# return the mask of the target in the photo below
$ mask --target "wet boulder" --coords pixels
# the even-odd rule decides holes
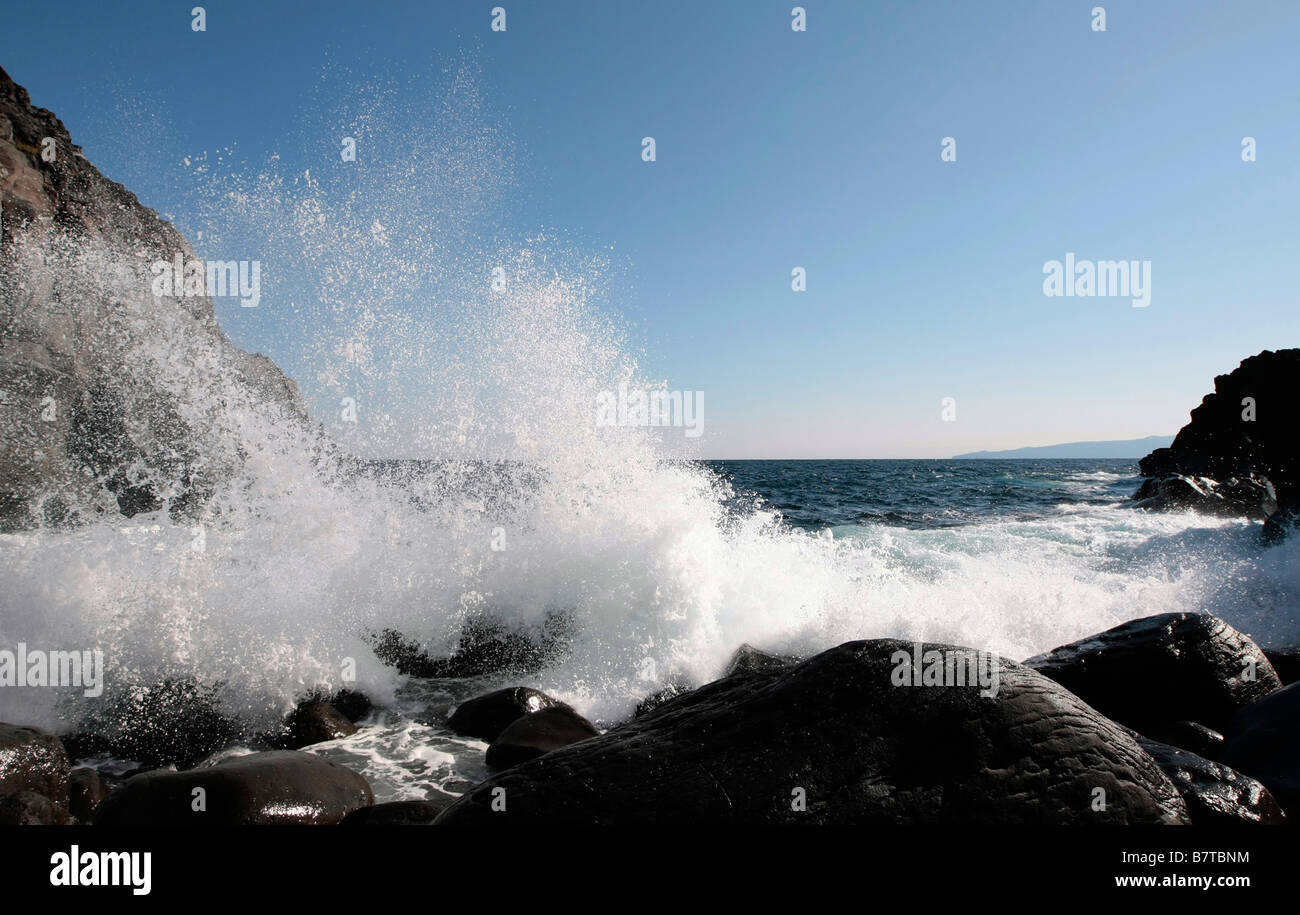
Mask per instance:
[[[1287,818],[1280,805],[1263,784],[1228,767],[1174,746],[1139,737],[1137,741],[1153,758],[1178,789],[1185,801],[1193,824],[1218,826],[1241,825],[1284,825]]]
[[[79,758],[89,751],[110,753],[118,757],[137,761],[151,767],[174,765],[182,768],[194,765],[243,735],[243,729],[223,713],[214,691],[192,679],[165,679],[146,686],[124,686],[110,696],[106,692],[106,709],[79,722],[79,734],[73,739]]]
[[[45,796],[58,806],[66,808],[69,794],[69,761],[63,745],[56,736],[37,728],[0,723],[0,795],[31,791]]]
[[[409,800],[384,803],[358,809],[347,815],[339,824],[345,826],[391,826],[430,825],[455,799],[447,795],[435,800]]]
[[[919,681],[906,672],[914,645],[896,640],[848,642],[789,668],[735,675],[707,684],[617,728],[514,766],[481,784],[439,816],[438,824],[905,824],[1185,823],[1187,807],[1174,786],[1130,735],[1055,682],[1026,667],[965,648],[919,645],[928,671]],[[980,664],[997,675],[997,689],[932,679],[935,658],[956,672]]]
[[[552,613],[538,626],[510,625],[488,616],[473,617],[465,623],[454,650],[446,657],[431,655],[423,646],[393,630],[384,630],[374,639],[374,650],[380,660],[405,675],[421,678],[464,678],[505,672],[532,673],[560,657],[568,649],[572,620],[564,614]]]
[[[12,794],[0,795],[0,826],[45,825],[69,825],[75,822],[69,811],[57,804],[44,795],[31,791],[20,791]]]
[[[538,711],[517,719],[492,741],[487,750],[486,759],[488,766],[494,769],[504,769],[552,751],[596,736],[599,732],[591,723],[567,706],[556,706]]]
[[[1265,654],[1269,659],[1284,686],[1300,681],[1300,647],[1286,647],[1284,648],[1265,649]]]
[[[452,731],[463,736],[473,737],[492,742],[510,725],[518,719],[545,709],[568,706],[538,690],[527,687],[518,686],[498,690],[471,699],[460,704],[448,720],[447,725]]]
[[[367,695],[351,689],[341,689],[328,698],[329,703],[354,724],[368,715],[375,707]]]
[[[1102,713],[1141,732],[1182,720],[1197,721],[1217,731],[1225,727],[1239,710],[1281,687],[1281,682],[1264,652],[1248,637],[1214,616],[1188,613],[1171,613],[1134,620],[1026,660],[1024,664],[1060,683]]]
[[[268,751],[228,759],[210,767],[177,772],[158,771],[135,776],[99,805],[94,821],[99,825],[190,826],[259,825],[335,825],[350,812],[374,804],[372,789],[363,777],[349,769],[309,753],[294,751]]]
[[[798,662],[798,659],[791,656],[777,655],[762,651],[746,643],[740,646],[729,661],[725,669],[724,676],[728,676],[739,673],[754,672],[765,672],[787,668]]]
[[[1257,779],[1267,787],[1293,820],[1300,816],[1300,684],[1293,684],[1240,711],[1225,734],[1224,763]]]
[[[1175,474],[1167,477],[1146,479],[1132,497],[1138,507],[1150,510],[1185,510],[1230,517],[1245,517],[1264,521],[1276,507],[1275,494],[1270,482],[1263,477],[1230,478],[1220,482],[1210,478]]]
[[[286,749],[294,749],[349,736],[359,730],[354,723],[330,702],[314,698],[299,704],[285,720],[285,730],[276,744]]]
[[[97,770],[89,767],[78,767],[70,773],[68,810],[80,820],[89,821],[97,807],[109,794],[109,788]]]
[[[641,717],[659,708],[666,703],[692,691],[695,687],[682,682],[673,682],[652,694],[642,699],[635,708],[633,713],[633,717]]]
[[[1182,720],[1152,727],[1144,736],[1154,741],[1170,745],[1212,760],[1219,760],[1223,753],[1225,740],[1222,734],[1196,722]]]

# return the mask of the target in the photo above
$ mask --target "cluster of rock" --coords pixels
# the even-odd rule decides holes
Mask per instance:
[[[1264,520],[1269,537],[1275,537],[1293,525],[1300,507],[1300,414],[1295,397],[1300,388],[1300,348],[1262,352],[1244,360],[1235,371],[1215,378],[1213,393],[1207,394],[1168,448],[1157,449],[1140,461],[1139,471],[1146,478],[1133,497],[1141,507],[1155,509],[1184,509]]]
[[[776,824],[1285,823],[1288,809],[1300,814],[1300,750],[1293,737],[1300,691],[1284,686],[1268,658],[1252,640],[1211,616],[1171,614],[1135,621],[1018,664],[1000,659],[997,695],[987,696],[977,686],[917,685],[894,676],[900,658],[937,656],[964,664],[983,655],[966,648],[885,640],[846,643],[801,662],[742,648],[724,678],[651,704],[627,723],[511,766],[471,791],[440,815],[438,824],[566,823],[571,824],[727,823]],[[512,711],[524,720],[551,713],[555,701],[518,687],[474,700],[494,713],[494,729]]]
[[[496,774],[460,798],[375,804],[371,788],[359,774],[296,747],[349,735],[369,704],[355,694],[308,697],[273,735],[263,735],[264,750],[189,768],[157,767],[119,779],[89,767],[72,768],[61,740],[34,728],[0,725],[0,823],[139,825],[258,824],[384,825],[550,823],[951,824],[1280,824],[1300,811],[1300,684],[1286,685],[1260,646],[1219,619],[1199,614],[1168,614],[1134,621],[1019,663],[997,659],[996,691],[976,683],[897,675],[905,659],[936,659],[941,673],[991,659],[966,647],[883,640],[849,642],[802,661],[743,647],[722,679],[666,697],[604,733],[566,704],[525,685],[501,689],[461,703],[445,721],[449,730],[488,742],[486,762]]]

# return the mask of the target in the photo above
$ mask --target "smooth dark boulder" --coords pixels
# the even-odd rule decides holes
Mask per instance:
[[[517,686],[502,689],[462,702],[448,719],[447,726],[454,732],[463,736],[475,737],[490,742],[496,739],[508,726],[521,717],[549,708],[567,706],[538,690],[527,687]]]
[[[1300,647],[1291,647],[1289,648],[1265,649],[1265,654],[1269,659],[1284,686],[1300,681]]]
[[[1271,546],[1281,542],[1293,534],[1300,525],[1300,508],[1294,506],[1280,507],[1268,515],[1261,530],[1261,540],[1267,546]]]
[[[1143,736],[1155,741],[1173,746],[1211,760],[1220,760],[1224,749],[1225,740],[1222,734],[1196,722],[1181,720],[1165,724],[1152,726]]]
[[[1264,520],[1276,507],[1274,491],[1268,480],[1260,477],[1230,478],[1222,482],[1205,477],[1194,477],[1175,474],[1167,477],[1146,479],[1132,498],[1140,508],[1156,510],[1190,510],[1208,514]]]
[[[25,791],[31,791],[45,796],[58,806],[67,807],[70,766],[64,746],[54,735],[37,728],[0,723],[0,795],[14,794]]]
[[[1054,679],[1104,714],[1143,733],[1178,720],[1195,721],[1221,731],[1239,710],[1279,688],[1281,683],[1263,651],[1250,638],[1212,615],[1172,613],[1135,620],[1026,660],[1024,664]]]
[[[87,767],[81,767],[71,770],[69,781],[69,796],[68,809],[78,820],[89,821],[98,805],[109,795],[109,788],[96,769]]]
[[[1193,825],[1210,826],[1243,825],[1284,825],[1288,820],[1281,807],[1262,783],[1230,768],[1183,749],[1139,736],[1137,741],[1153,758],[1178,789],[1186,803]]]
[[[568,706],[558,706],[540,710],[513,721],[489,746],[486,755],[487,765],[494,769],[505,769],[555,750],[596,736],[599,732],[593,725]]]
[[[378,659],[405,675],[422,678],[464,678],[504,672],[533,673],[562,656],[569,646],[571,620],[563,614],[553,613],[540,626],[530,627],[509,626],[489,617],[476,617],[465,623],[454,651],[447,657],[431,657],[420,644],[404,637],[394,630],[385,630],[375,638],[374,649]]]
[[[435,819],[454,802],[455,798],[444,796],[435,800],[412,800],[382,803],[356,810],[344,817],[340,824],[344,826],[389,826],[432,825]]]
[[[277,744],[286,749],[295,749],[348,736],[357,732],[357,726],[332,704],[323,700],[316,699],[304,702],[297,706],[285,720],[285,730]]]
[[[134,777],[99,805],[94,821],[100,825],[176,826],[181,825],[331,825],[339,823],[349,812],[374,804],[373,792],[364,778],[351,770],[312,754],[296,751],[268,751],[229,759],[210,767],[177,772],[153,772]],[[195,789],[203,789],[206,809],[198,811]]]
[[[900,658],[912,655],[913,644],[896,640],[848,642],[787,669],[727,677],[699,688],[606,733],[518,765],[487,780],[447,810],[438,824],[863,824],[940,823],[956,824],[1185,823],[1186,807],[1174,786],[1123,728],[1097,713],[1055,682],[1023,666],[997,659],[998,690],[989,698],[979,686],[894,685]],[[992,657],[952,646],[923,645],[963,664]]]
[[[670,683],[670,684],[641,700],[634,709],[633,717],[641,717],[659,708],[666,703],[692,691],[696,687],[681,683]]]
[[[21,791],[12,794],[0,795],[0,826],[45,825],[72,825],[75,821],[69,812],[44,795],[31,791]]]
[[[175,765],[181,768],[192,766],[244,735],[242,727],[222,713],[215,691],[191,679],[165,679],[147,686],[124,686],[110,696],[106,693],[104,710],[81,720],[76,735],[68,740],[75,748],[74,757],[83,758],[90,753],[105,752],[152,767]]]
[[[1274,693],[1241,711],[1225,734],[1224,762],[1236,769],[1257,779],[1267,787],[1293,820],[1300,816],[1300,682]]]
[[[1266,478],[1274,487],[1278,506],[1300,506],[1300,406],[1295,395],[1300,388],[1300,348],[1275,351],[1267,350],[1243,360],[1235,371],[1214,378],[1214,388],[1190,414],[1190,422],[1181,429],[1169,447],[1155,450],[1139,462],[1141,475],[1154,478],[1205,477],[1218,481]]]
[[[729,660],[724,672],[724,676],[749,672],[764,672],[788,668],[798,662],[797,658],[764,652],[746,643],[741,645]]]
[[[372,701],[365,695],[357,691],[349,689],[341,689],[328,698],[329,703],[345,716],[350,722],[355,723],[368,715],[374,708]]]

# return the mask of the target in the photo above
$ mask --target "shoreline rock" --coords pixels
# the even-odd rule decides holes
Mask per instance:
[[[1028,659],[1023,663],[1058,682],[1103,714],[1140,732],[1188,720],[1221,732],[1241,709],[1281,688],[1281,682],[1264,652],[1254,641],[1216,617],[1203,614],[1171,613],[1134,620]]]
[[[1186,803],[1153,759],[1124,731],[1050,679],[1015,662],[1002,662],[997,697],[981,697],[978,687],[894,686],[895,655],[912,652],[912,642],[876,640],[846,643],[789,668],[735,675],[707,684],[611,731],[522,763],[485,781],[438,817],[438,825],[823,824],[899,824],[1187,823]],[[955,646],[925,645],[967,663],[983,654]],[[501,797],[506,809],[492,809]]]
[[[538,690],[527,687],[518,686],[497,690],[462,702],[448,718],[447,726],[457,734],[491,742],[518,719],[545,709],[568,706]]]
[[[1168,448],[1157,449],[1139,461],[1139,473],[1147,479],[1133,496],[1144,508],[1157,509],[1191,509],[1266,519],[1269,536],[1275,538],[1292,525],[1286,520],[1300,516],[1300,417],[1294,393],[1300,388],[1300,348],[1274,351],[1266,350],[1243,360],[1232,372],[1214,378],[1214,392],[1207,394]]]
[[[97,807],[95,825],[121,826],[334,825],[351,812],[374,804],[373,792],[363,776],[321,757],[299,751],[267,751],[228,759],[210,767],[179,772],[150,772],[131,778]],[[195,809],[201,796],[204,809]]]

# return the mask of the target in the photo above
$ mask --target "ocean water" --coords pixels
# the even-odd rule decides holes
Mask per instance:
[[[1016,660],[1132,618],[1170,611],[1215,612],[1270,646],[1300,642],[1300,588],[1294,541],[1264,548],[1257,524],[1184,513],[1153,514],[1131,507],[1136,461],[800,461],[652,462],[650,481],[615,494],[557,479],[554,467],[423,462],[385,463],[319,490],[339,500],[309,519],[265,504],[245,528],[212,524],[203,553],[193,551],[191,529],[172,527],[162,514],[70,531],[39,531],[0,537],[6,612],[0,618],[0,641],[44,647],[101,647],[107,655],[108,698],[165,674],[193,676],[217,690],[228,713],[267,724],[309,688],[355,685],[385,703],[355,736],[310,748],[366,774],[382,800],[459,793],[485,776],[482,742],[455,737],[441,725],[456,702],[495,687],[524,682],[570,702],[603,727],[626,718],[640,699],[669,684],[700,684],[718,676],[732,652],[745,641],[771,651],[809,654],[847,640],[890,636],[956,643],[995,651]],[[406,680],[377,661],[366,639],[380,628],[395,627],[436,655],[450,653],[464,621],[486,615],[527,631],[557,612],[571,620],[565,651],[537,673],[436,681]],[[99,701],[65,690],[5,689],[0,718],[69,730]],[[354,659],[358,683],[342,679],[342,658]]]
[[[719,517],[722,543],[735,536],[734,549],[709,553],[720,565],[710,568],[689,555],[689,539],[660,541],[651,565],[680,586],[673,601],[658,601],[658,624],[626,603],[621,614],[602,616],[602,638],[579,640],[603,654],[563,662],[538,674],[410,684],[396,695],[400,711],[385,712],[359,734],[313,750],[360,769],[390,800],[460,792],[489,774],[482,762],[485,744],[452,736],[441,725],[457,700],[509,683],[536,685],[571,702],[604,727],[626,718],[636,700],[670,682],[707,682],[744,640],[776,652],[810,653],[851,638],[898,636],[990,648],[1016,660],[1127,620],[1171,610],[1217,613],[1270,646],[1296,644],[1300,631],[1300,587],[1294,543],[1263,548],[1258,524],[1182,513],[1154,514],[1132,508],[1127,499],[1139,482],[1135,461],[863,461],[707,461],[695,471],[715,481],[724,511]],[[630,581],[640,574],[646,557],[628,557]],[[726,595],[755,610],[750,617],[735,612]]]

